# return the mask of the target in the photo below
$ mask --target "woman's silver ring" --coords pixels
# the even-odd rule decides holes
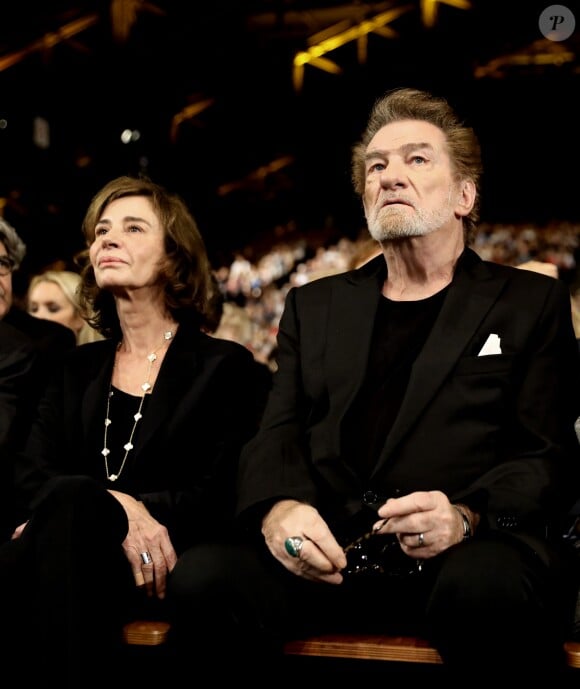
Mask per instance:
[[[289,537],[284,541],[285,548],[287,552],[290,556],[295,558],[299,557],[303,544],[303,539],[299,537]]]
[[[148,565],[152,563],[152,559],[150,553],[146,551],[140,553],[140,555],[143,565]]]
[[[422,532],[418,534],[418,547],[423,547],[424,545],[424,532],[423,534]]]

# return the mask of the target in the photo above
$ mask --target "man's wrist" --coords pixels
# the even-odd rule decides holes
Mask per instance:
[[[464,506],[456,504],[452,505],[459,514],[461,518],[462,522],[463,534],[463,541],[469,540],[473,535],[473,528],[472,523],[470,519]]]

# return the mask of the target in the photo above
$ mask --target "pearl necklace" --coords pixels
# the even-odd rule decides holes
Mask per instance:
[[[110,400],[114,393],[112,389],[112,378],[109,384],[109,388],[107,397],[106,414],[104,424],[104,431],[103,448],[101,452],[104,458],[105,471],[107,480],[114,482],[119,478],[124,468],[129,453],[133,448],[133,438],[139,421],[142,417],[142,411],[145,398],[152,388],[150,381],[152,367],[157,358],[157,352],[164,346],[166,342],[172,339],[174,335],[173,331],[166,331],[164,334],[164,341],[159,347],[147,356],[148,363],[148,368],[146,381],[140,386],[143,391],[136,414],[133,416],[134,420],[133,426],[127,443],[123,446],[125,453],[117,473],[109,473],[108,457],[110,450],[107,446],[108,429],[111,424],[110,413]]]

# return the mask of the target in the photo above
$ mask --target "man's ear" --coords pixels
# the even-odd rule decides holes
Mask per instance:
[[[475,183],[469,179],[460,181],[460,192],[456,207],[456,213],[461,217],[467,216],[471,211],[474,205],[476,198],[476,190]]]

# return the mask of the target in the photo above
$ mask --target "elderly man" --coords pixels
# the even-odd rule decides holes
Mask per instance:
[[[478,139],[443,99],[412,88],[388,93],[374,105],[365,133],[353,150],[352,177],[372,237],[380,244],[381,253],[358,269],[311,282],[288,292],[278,335],[278,367],[259,432],[243,449],[238,488],[238,524],[249,539],[243,544],[208,544],[189,554],[188,568],[175,567],[169,586],[178,626],[194,619],[200,634],[189,642],[199,653],[205,638],[218,649],[220,639],[236,640],[241,668],[268,668],[265,655],[296,634],[343,630],[425,634],[441,653],[449,686],[463,686],[473,674],[491,684],[516,675],[521,682],[563,671],[562,633],[572,614],[575,593],[559,540],[558,522],[571,504],[580,469],[579,450],[573,427],[579,412],[580,371],[567,287],[559,280],[482,260],[470,247],[477,222],[481,163]]]

